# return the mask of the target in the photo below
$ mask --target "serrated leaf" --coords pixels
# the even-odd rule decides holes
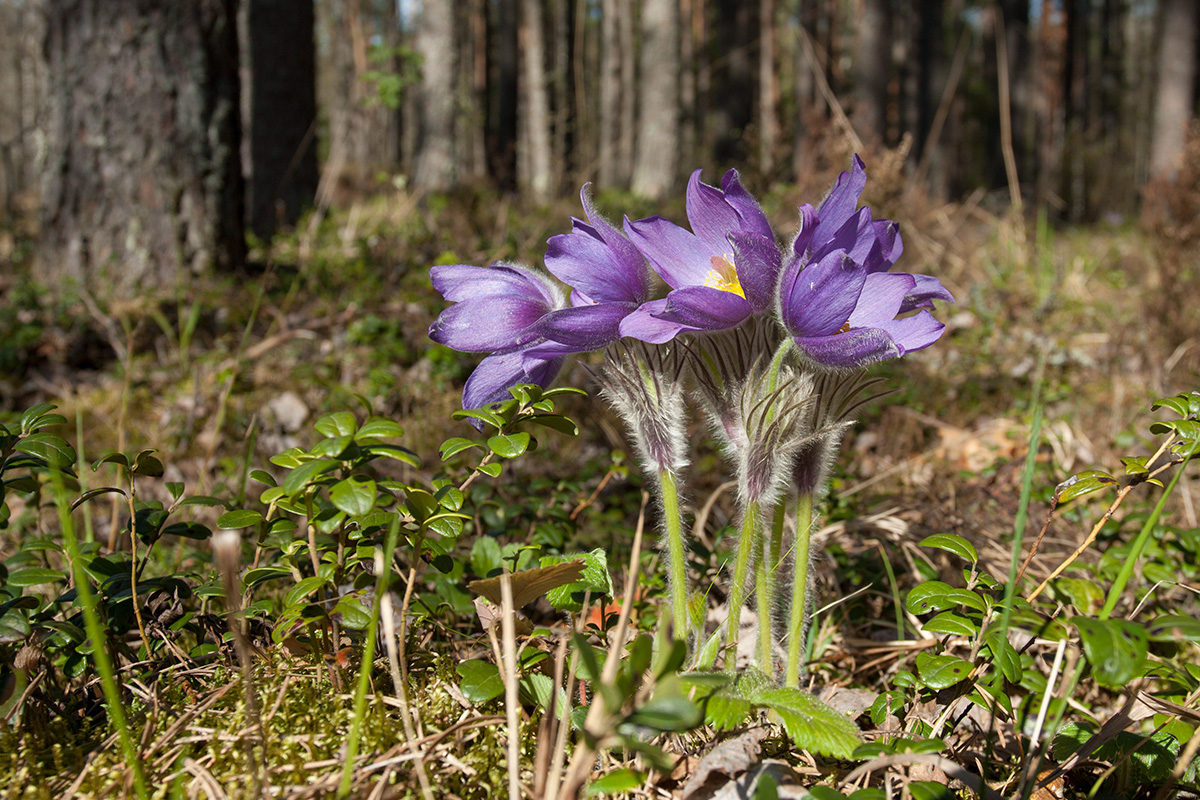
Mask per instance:
[[[947,688],[967,678],[972,670],[971,664],[960,658],[946,655],[938,655],[927,653],[919,653],[915,659],[918,675],[924,684],[932,689],[938,690]]]
[[[34,586],[61,582],[65,583],[67,579],[66,574],[58,570],[47,568],[27,568],[14,571],[9,574],[7,581],[7,585],[20,588],[25,588]]]
[[[926,631],[938,634],[972,637],[978,632],[977,626],[971,621],[953,612],[947,611],[939,614],[922,624],[922,628]]]
[[[221,515],[217,521],[218,528],[225,530],[235,530],[255,526],[262,522],[264,518],[259,511],[248,509],[237,509]]]
[[[573,595],[590,590],[593,602],[602,596],[613,597],[613,584],[607,564],[607,551],[599,548],[587,553],[568,556],[549,556],[541,558],[541,563],[544,567],[568,561],[572,562],[582,560],[584,567],[582,575],[572,583],[561,585],[547,593],[547,598],[553,607],[561,611],[579,612],[582,607],[581,600],[577,600]]]
[[[318,419],[314,424],[314,428],[327,438],[351,437],[357,429],[357,423],[354,415],[349,412],[341,411],[325,415]]]
[[[498,668],[491,663],[473,659],[461,662],[456,666],[456,671],[462,679],[459,687],[468,700],[477,705],[485,703],[503,693],[504,689],[503,680]]]
[[[963,537],[953,534],[942,533],[929,536],[919,542],[921,546],[937,548],[956,555],[973,564],[978,562],[978,554],[976,548]]]
[[[804,691],[794,688],[774,688],[755,692],[751,699],[755,704],[769,708],[778,716],[788,734],[796,745],[811,752],[836,758],[849,758],[861,741],[858,729],[845,715],[831,708]]]
[[[338,465],[337,461],[330,459],[316,459],[304,463],[297,467],[289,473],[283,484],[283,488],[286,494],[295,495],[324,473],[333,469]]]
[[[1106,472],[1095,470],[1088,470],[1073,476],[1057,485],[1055,491],[1055,498],[1060,503],[1065,503],[1082,496],[1117,485],[1118,481],[1113,476]]]
[[[403,428],[393,420],[382,417],[374,416],[367,419],[355,434],[355,439],[360,441],[365,438],[370,437],[398,438],[403,436]]]
[[[483,449],[478,443],[462,437],[454,437],[444,441],[441,446],[440,451],[440,456],[443,461],[447,460],[464,451],[473,448]]]
[[[1143,627],[1135,623],[1119,620],[1100,620],[1076,616],[1072,621],[1080,634],[1085,656],[1092,667],[1097,683],[1110,688],[1120,688],[1139,675],[1138,671],[1148,652],[1148,638]]]
[[[29,455],[42,459],[49,465],[61,468],[68,468],[76,462],[76,451],[61,437],[46,433],[33,433],[21,439],[14,445],[14,449]]]
[[[335,483],[330,489],[330,501],[339,509],[352,516],[360,516],[366,514],[375,504],[377,493],[376,483],[372,479],[356,475]]]
[[[720,730],[731,730],[741,725],[754,708],[752,703],[731,687],[725,687],[715,692],[709,696],[705,705],[705,715],[706,723]]]
[[[592,781],[585,791],[585,797],[591,797],[619,792],[633,791],[642,785],[646,779],[646,773],[629,768],[619,768],[598,779]]]
[[[498,435],[491,437],[487,440],[487,446],[490,451],[504,458],[514,458],[521,455],[528,449],[532,437],[525,431],[507,435]]]
[[[915,615],[950,609],[963,605],[982,612],[986,610],[986,604],[980,596],[971,591],[953,588],[941,581],[927,581],[910,590],[906,603],[907,610]]]

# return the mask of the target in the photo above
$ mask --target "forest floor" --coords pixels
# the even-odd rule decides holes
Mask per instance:
[[[570,778],[570,736],[557,740],[544,704],[592,695],[561,690],[572,626],[603,652],[622,604],[638,524],[643,490],[618,420],[599,399],[585,358],[558,379],[592,394],[556,397],[556,410],[580,424],[573,438],[546,429],[537,450],[506,462],[492,481],[438,452],[449,437],[479,438],[455,413],[472,360],[428,341],[426,329],[444,305],[428,282],[431,263],[540,262],[548,236],[565,231],[578,202],[532,209],[485,191],[423,198],[384,188],[262,248],[249,275],[200,281],[170,296],[119,302],[78,292],[58,297],[28,280],[28,236],[17,230],[0,233],[7,303],[0,310],[0,407],[11,432],[26,409],[50,402],[66,422],[45,428],[71,443],[78,480],[55,490],[45,469],[5,492],[10,516],[0,538],[6,584],[0,607],[1,796],[8,798],[137,796],[139,780],[106,707],[65,552],[55,497],[83,498],[75,522],[97,586],[132,736],[151,796],[334,796],[342,784],[350,797],[483,797],[510,790],[509,714],[521,718],[518,779],[539,799]],[[1185,240],[1131,223],[1064,229],[990,210],[984,196],[953,205],[917,200],[882,181],[872,211],[899,220],[906,249],[898,269],[938,276],[958,300],[937,310],[948,331],[935,346],[874,369],[891,393],[865,406],[840,452],[814,544],[817,585],[806,681],[812,693],[853,720],[870,749],[835,757],[819,744],[806,749],[776,712],[753,702],[733,726],[707,715],[680,726],[644,714],[670,681],[634,676],[588,780],[594,791],[633,797],[937,797],[939,791],[1009,797],[1153,797],[1162,789],[1196,797],[1197,637],[1175,617],[1200,617],[1200,484],[1193,471],[1177,484],[1114,616],[1146,624],[1146,646],[1103,650],[1100,608],[1162,490],[1138,484],[1063,578],[1026,609],[1047,627],[1009,631],[1021,664],[1000,683],[987,682],[1002,658],[967,604],[960,636],[928,624],[901,599],[933,580],[971,589],[992,608],[1011,571],[1014,532],[1040,543],[1016,589],[1026,596],[1075,550],[1116,497],[1103,491],[1064,503],[1041,537],[1058,485],[1086,470],[1106,470],[1128,485],[1121,460],[1155,453],[1152,401],[1200,389],[1200,285]],[[458,506],[470,513],[442,554],[402,536],[395,563],[409,577],[401,642],[389,630],[373,662],[367,712],[354,712],[355,690],[374,563],[354,538],[318,550],[313,536],[270,529],[262,469],[280,478],[290,448],[317,448],[349,410],[352,437],[371,415],[400,424],[399,442],[416,456],[372,465],[379,483],[428,487],[444,505],[442,485],[469,485]],[[568,614],[540,599],[526,610],[541,634],[521,641],[519,698],[504,698],[507,647],[500,629],[489,639],[467,584],[530,544],[544,555],[604,552],[615,596]],[[688,572],[704,586],[722,573],[737,519],[720,456],[698,427],[685,506],[696,525]],[[247,547],[240,575],[251,623],[245,645],[225,626],[220,572],[205,532],[143,522],[157,510],[209,532],[235,510],[256,514],[275,549]],[[665,591],[658,556],[646,543],[628,626],[653,638]],[[361,602],[313,610],[313,576],[334,559]],[[817,198],[782,185],[762,199],[778,230],[793,229],[796,204]],[[967,682],[933,680],[929,658],[964,659],[975,670]],[[599,208],[683,218],[682,208],[641,208],[627,197],[600,195]],[[939,548],[920,545],[932,534],[951,534],[970,544]],[[134,502],[142,553],[130,552],[128,526]],[[724,617],[719,589],[708,597],[713,620]],[[107,453],[127,453],[126,463],[92,464]],[[1026,459],[1033,425],[1040,430],[1035,458]],[[139,585],[144,619],[130,612]]]

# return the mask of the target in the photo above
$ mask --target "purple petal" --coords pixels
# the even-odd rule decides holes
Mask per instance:
[[[865,280],[865,270],[849,258],[844,251],[836,251],[827,255],[818,262],[805,267],[798,276],[788,282],[791,286],[789,293],[781,298],[781,314],[783,323],[793,337],[820,337],[836,333],[849,318],[857,303]]]
[[[577,352],[591,351],[607,345],[619,338],[619,323],[636,307],[631,303],[605,303],[558,310],[548,313],[538,321],[536,329],[544,337],[572,348]]]
[[[766,216],[758,202],[744,188],[741,184],[736,170],[731,169],[722,177],[722,188],[724,192],[726,202],[734,208],[741,218],[740,231],[754,233],[769,239],[774,239],[774,233]]]
[[[556,357],[545,360],[537,360],[529,365],[525,364],[525,354],[520,350],[490,355],[483,359],[467,381],[463,393],[463,408],[479,408],[487,404],[508,399],[508,388],[521,383],[533,383],[547,388],[562,367],[563,357]]]
[[[463,265],[439,265],[430,268],[430,275],[434,287],[449,303],[491,295],[538,296],[548,307],[562,306],[561,295],[555,287],[538,274],[522,268],[505,265],[482,267]]]
[[[800,216],[800,225],[792,245],[792,251],[799,258],[803,258],[812,241],[818,222],[816,209],[811,204],[802,204],[798,209]]]
[[[892,220],[874,220],[873,225],[876,242],[866,264],[869,272],[886,271],[895,263],[903,252],[903,246],[899,234],[899,225]]]
[[[931,308],[933,299],[954,302],[954,296],[935,278],[927,275],[913,274],[915,286],[905,298],[900,309],[900,313],[919,308]]]
[[[727,202],[722,191],[699,181],[700,170],[695,170],[688,183],[686,209],[688,218],[692,231],[708,250],[708,256],[729,254],[728,235],[738,231],[742,228],[742,219],[737,210]]]
[[[782,263],[782,255],[774,239],[753,233],[743,233],[730,235],[738,279],[747,300],[756,313],[772,308],[776,288]]]
[[[859,157],[855,154],[851,171],[841,173],[829,193],[819,206],[817,210],[823,232],[827,235],[840,228],[851,216],[857,207],[859,198],[865,186],[866,178],[864,165]]]
[[[829,336],[807,337],[796,337],[794,341],[803,358],[823,366],[834,368],[855,368],[879,361],[900,356],[902,352],[886,331],[875,328],[865,328]]]
[[[744,298],[734,293],[704,286],[683,287],[669,293],[663,310],[655,315],[660,319],[677,323],[692,330],[721,330],[734,327],[751,315],[752,309]]]
[[[905,273],[873,273],[866,276],[858,301],[848,320],[851,328],[860,328],[881,327],[895,318],[905,298],[915,285],[914,277]]]
[[[524,345],[538,336],[529,328],[551,309],[538,296],[533,298],[493,295],[464,300],[444,310],[430,327],[429,336],[436,342],[464,352],[487,352]]]
[[[632,222],[626,219],[624,226],[630,240],[647,259],[667,284],[673,288],[685,286],[702,285],[711,270],[711,259],[714,253],[706,248],[694,234],[659,216],[648,218]]]
[[[926,309],[916,315],[890,321],[880,326],[896,344],[900,350],[901,354],[925,348],[937,341],[944,331],[945,325],[933,318]]]
[[[672,339],[684,330],[684,326],[676,322],[662,319],[657,316],[666,306],[666,297],[645,303],[622,320],[619,327],[620,335],[652,344],[662,344]]]
[[[642,302],[647,294],[646,266],[642,258],[630,245],[635,261],[622,259],[601,237],[583,231],[587,227],[577,223],[576,232],[554,236],[549,239],[545,261],[547,270],[593,302]]]

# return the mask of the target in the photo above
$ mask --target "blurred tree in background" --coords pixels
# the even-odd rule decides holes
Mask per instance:
[[[119,262],[121,281],[160,283],[191,270],[235,264],[240,258],[238,220],[265,236],[313,202],[320,206],[400,180],[421,191],[484,185],[546,198],[574,192],[585,180],[654,197],[670,194],[696,166],[715,174],[735,165],[756,182],[808,182],[843,164],[850,149],[897,154],[909,187],[946,200],[975,195],[993,208],[1046,209],[1053,220],[1075,222],[1135,216],[1148,179],[1178,174],[1188,123],[1196,118],[1199,21],[1195,0],[646,0],[316,0],[311,4],[269,0],[101,3],[82,0],[0,0],[0,210],[41,188],[44,259],[67,275]],[[241,44],[229,21],[241,5]],[[241,86],[232,78],[241,48]]]

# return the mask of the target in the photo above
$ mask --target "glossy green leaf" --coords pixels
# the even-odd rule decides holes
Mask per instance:
[[[656,695],[627,718],[629,722],[661,732],[680,732],[693,729],[702,723],[704,715],[699,706],[681,694],[669,694],[665,696]]]
[[[247,587],[253,587],[268,581],[280,578],[292,576],[292,572],[288,568],[273,566],[255,568],[248,570],[243,577],[243,581]]]
[[[1161,616],[1155,619],[1147,625],[1147,634],[1152,641],[1178,642],[1186,641],[1195,642],[1200,642],[1200,619],[1190,616],[1170,614]]]
[[[552,414],[534,414],[528,418],[529,421],[564,434],[575,437],[578,433],[578,426],[574,421],[564,416]]]
[[[49,465],[63,469],[71,467],[75,462],[77,457],[74,449],[62,437],[46,433],[33,433],[21,439],[14,445],[14,449],[23,453],[42,459]]]
[[[375,481],[367,477],[355,475],[335,483],[330,489],[329,499],[336,507],[351,516],[361,516],[370,511],[375,505],[377,490]]]
[[[237,509],[221,515],[216,522],[219,529],[226,530],[235,530],[255,526],[262,522],[264,518],[259,511],[248,509]]]
[[[366,437],[398,438],[403,436],[403,428],[393,420],[382,417],[374,416],[367,419],[355,434],[355,439],[360,441]]]
[[[229,508],[231,504],[229,501],[212,496],[204,495],[196,495],[182,499],[178,504],[179,508],[196,506],[207,507],[220,507]]]
[[[989,631],[986,637],[985,655],[990,654],[994,665],[1009,683],[1019,684],[1023,675],[1023,671],[1019,654],[1001,630],[998,627]]]
[[[351,412],[340,411],[322,416],[314,424],[314,428],[326,438],[336,438],[353,436],[357,429],[357,423],[355,417]]]
[[[927,653],[919,653],[915,659],[918,675],[924,684],[932,689],[939,690],[953,685],[967,678],[973,669],[970,663],[960,658],[947,655],[938,655]]]
[[[504,690],[503,680],[498,668],[491,663],[479,660],[468,660],[457,664],[456,671],[462,679],[459,687],[468,700],[477,705],[483,704],[501,695]]]
[[[164,466],[160,459],[153,455],[154,450],[147,449],[139,452],[135,457],[130,469],[133,474],[149,477],[162,477],[165,471]]]
[[[585,790],[585,797],[592,797],[620,792],[630,792],[640,787],[646,781],[646,773],[628,768],[619,768],[598,779],[592,781]]]
[[[972,637],[979,631],[975,623],[953,612],[947,611],[940,613],[923,624],[922,628],[926,631],[938,634]]]
[[[254,469],[249,472],[249,478],[265,485],[272,487],[277,485],[277,482],[271,474],[261,469]]]
[[[490,451],[504,458],[513,458],[521,455],[529,448],[531,440],[530,434],[522,432],[506,435],[498,435],[491,437],[487,440],[487,445]]]
[[[502,466],[500,462],[491,462],[493,463],[481,464],[477,468],[478,471],[489,476],[489,477],[496,478],[501,474]]]
[[[978,562],[978,554],[976,548],[964,538],[958,535],[942,533],[929,536],[919,542],[921,546],[936,548],[956,555],[973,564]]]
[[[101,457],[92,463],[92,470],[97,471],[100,466],[104,464],[111,463],[127,468],[129,464],[128,458],[123,454],[118,452],[114,452]]]
[[[561,611],[577,612],[581,610],[582,597],[578,599],[574,596],[590,590],[593,604],[602,597],[613,597],[613,584],[607,564],[607,551],[599,547],[589,553],[559,556],[548,556],[541,559],[540,565],[544,567],[559,563],[580,560],[584,561],[584,571],[580,581],[555,588],[547,593],[547,598],[553,607]]]
[[[1118,485],[1118,480],[1106,472],[1095,470],[1089,470],[1074,475],[1057,485],[1055,491],[1055,498],[1060,503],[1065,503],[1082,496],[1104,489]]]
[[[304,463],[297,467],[289,473],[283,484],[283,488],[286,494],[295,495],[301,492],[305,487],[325,473],[337,467],[339,462],[331,459],[315,459]]]
[[[121,489],[114,487],[105,487],[87,491],[80,495],[72,504],[72,510],[76,509],[83,504],[97,497],[111,493],[119,494],[125,497],[125,492]]]
[[[353,435],[346,435],[327,438],[319,442],[312,448],[311,453],[319,458],[348,459],[352,457],[348,452],[354,444]]]
[[[1104,687],[1119,688],[1140,675],[1139,670],[1147,655],[1149,641],[1144,628],[1136,623],[1119,620],[1100,620],[1077,616],[1072,621],[1080,634],[1086,659],[1091,664],[1096,681]]]
[[[311,576],[298,581],[285,596],[284,605],[286,609],[291,609],[319,590],[328,583],[326,578],[319,576]]]
[[[986,610],[986,604],[980,596],[970,591],[954,588],[943,582],[934,580],[921,583],[910,590],[906,604],[907,611],[916,615],[966,606],[982,612]]]
[[[443,461],[447,460],[460,453],[469,449],[476,448],[483,448],[478,443],[461,437],[454,437],[444,441],[441,446],[440,451],[440,456]]]
[[[10,573],[7,580],[9,586],[23,588],[46,584],[61,582],[65,583],[67,579],[65,573],[55,569],[35,567],[17,570]]]
[[[387,444],[367,444],[360,448],[364,454],[373,458],[378,457],[383,457],[402,462],[416,468],[421,468],[422,460],[412,451],[402,446]]]
[[[180,521],[167,526],[162,530],[162,535],[171,535],[194,540],[201,540],[209,538],[212,534],[212,530],[206,526],[198,522],[192,521]]]
[[[371,619],[371,611],[359,598],[352,595],[345,595],[339,599],[333,610],[335,614],[341,614],[342,623],[345,627],[354,630],[364,630],[369,626]]]

